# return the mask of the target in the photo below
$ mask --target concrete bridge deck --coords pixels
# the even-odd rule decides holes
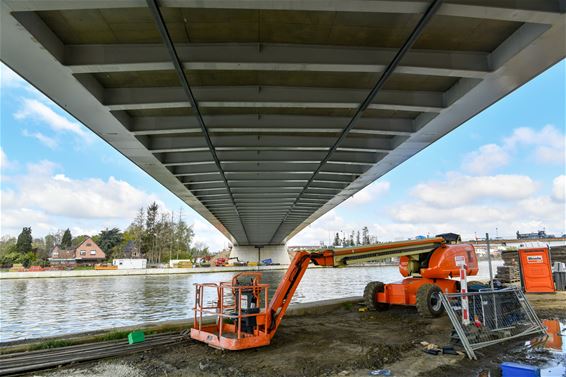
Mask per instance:
[[[282,245],[317,218],[566,56],[564,0],[516,1],[494,0],[399,1],[309,0],[302,1],[160,0],[1,0],[1,60],[211,222],[235,244],[254,256],[258,247]]]

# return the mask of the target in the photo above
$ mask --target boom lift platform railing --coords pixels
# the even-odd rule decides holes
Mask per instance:
[[[344,267],[348,265],[381,260],[394,257],[415,256],[432,252],[446,243],[444,237],[368,245],[339,249],[328,249],[313,251],[298,251],[295,255],[275,293],[268,305],[268,284],[261,284],[261,273],[242,273],[235,276],[230,283],[210,283],[196,284],[194,316],[194,325],[190,332],[192,338],[206,343],[215,348],[234,350],[238,350],[268,345],[275,334],[298,286],[310,263],[327,267]],[[205,290],[211,290],[217,294],[210,303],[205,301]],[[213,324],[207,325],[203,323],[203,315],[212,315],[216,318]]]

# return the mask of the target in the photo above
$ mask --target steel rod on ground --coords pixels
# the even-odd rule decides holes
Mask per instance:
[[[90,361],[110,357],[145,351],[157,346],[163,346],[173,344],[181,341],[185,338],[179,333],[168,333],[148,336],[145,342],[130,345],[123,340],[100,343],[94,343],[51,349],[2,355],[0,357],[0,376],[26,373],[43,369],[53,368],[58,366],[72,363]]]

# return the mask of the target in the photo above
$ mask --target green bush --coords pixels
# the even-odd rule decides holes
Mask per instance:
[[[36,257],[34,253],[32,252],[26,252],[28,253],[21,254],[18,259],[17,262],[17,263],[21,263],[25,268],[29,268],[31,265],[36,259]]]
[[[9,268],[15,263],[20,263],[19,260],[21,256],[18,252],[10,252],[0,257],[0,264],[2,267]]]

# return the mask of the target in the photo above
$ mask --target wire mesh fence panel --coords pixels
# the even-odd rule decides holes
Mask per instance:
[[[514,288],[498,290],[485,289],[478,292],[442,294],[442,302],[458,336],[469,358],[477,360],[474,350],[512,339],[532,334],[545,333],[545,328],[521,290]]]

